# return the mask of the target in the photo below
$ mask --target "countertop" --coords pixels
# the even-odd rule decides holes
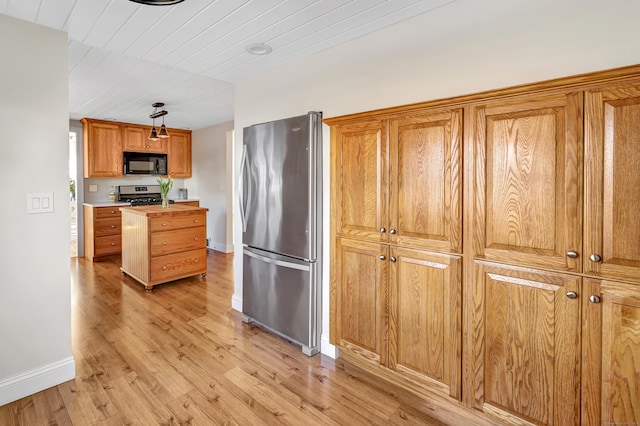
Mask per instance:
[[[130,203],[124,202],[117,202],[101,201],[97,201],[99,202],[83,203],[83,204],[90,207],[123,207],[130,206]],[[175,203],[188,202],[201,201],[198,199],[172,199]]]
[[[141,215],[150,217],[171,216],[179,216],[192,214],[195,211],[208,212],[208,208],[197,207],[186,205],[182,205],[178,204],[171,204],[168,208],[164,208],[160,205],[136,206],[138,207],[125,206],[119,208],[122,213]]]

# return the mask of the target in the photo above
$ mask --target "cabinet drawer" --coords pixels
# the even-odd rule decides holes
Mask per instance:
[[[198,249],[206,247],[206,227],[199,227],[197,228],[189,228],[178,230],[159,232],[155,232],[151,234],[151,256],[159,256],[179,252]]]
[[[178,278],[205,273],[207,269],[206,261],[207,249],[199,249],[190,251],[155,257],[151,258],[151,281],[165,281],[174,278]]]
[[[95,256],[101,256],[120,253],[121,251],[121,235],[115,235],[109,236],[99,237],[95,238],[95,248],[94,250]]]
[[[95,222],[94,233],[96,237],[121,234],[121,218],[111,218],[96,220]]]
[[[108,218],[118,218],[118,220],[121,216],[121,212],[119,211],[119,207],[98,207],[96,208],[95,209],[95,218],[97,219]]]
[[[204,212],[202,213],[169,217],[155,217],[150,219],[150,232],[173,230],[174,229],[180,229],[194,227],[200,227],[206,225],[206,217]]]

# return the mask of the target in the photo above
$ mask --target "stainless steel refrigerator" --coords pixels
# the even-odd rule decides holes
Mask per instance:
[[[303,354],[311,356],[320,351],[321,307],[322,159],[321,112],[311,112],[305,115],[259,124],[244,128],[241,168],[240,206],[243,231],[243,317],[246,322],[254,321],[287,339],[301,345]]]

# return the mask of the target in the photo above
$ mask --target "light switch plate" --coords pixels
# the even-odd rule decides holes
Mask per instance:
[[[98,190],[98,185],[96,184],[90,184],[89,187],[89,192],[97,192]]]
[[[27,193],[27,214],[50,213],[54,212],[53,192],[49,193]]]

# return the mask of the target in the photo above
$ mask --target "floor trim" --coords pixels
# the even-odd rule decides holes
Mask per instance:
[[[73,379],[76,377],[75,370],[75,361],[73,357],[35,369],[5,380],[0,381],[0,406],[17,400]]]

